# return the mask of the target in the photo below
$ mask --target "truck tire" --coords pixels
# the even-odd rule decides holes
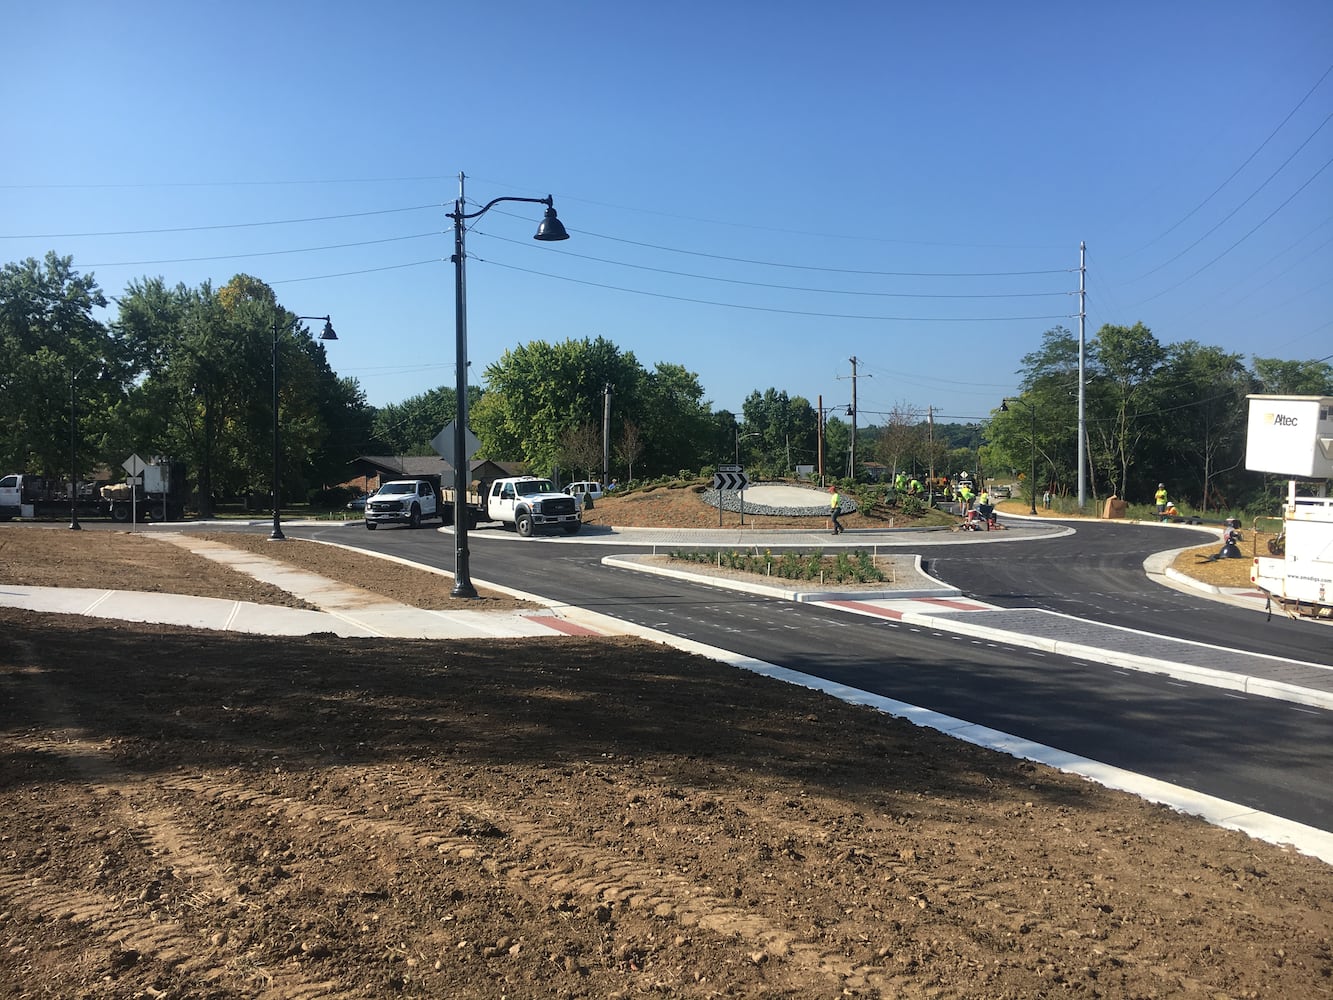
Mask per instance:
[[[365,521],[365,527],[369,530],[374,530],[377,526],[375,522],[369,521]]]
[[[532,518],[530,514],[526,512],[522,512],[517,515],[515,521],[515,528],[520,537],[528,538],[532,537],[534,529]]]
[[[575,522],[564,525],[564,532],[568,535],[573,535],[578,533],[581,528],[581,522]]]
[[[416,529],[420,527],[421,521],[421,515],[420,508],[417,504],[413,504],[409,513],[408,527],[411,529]]]
[[[120,503],[112,504],[111,511],[111,518],[113,522],[120,523],[128,523],[131,517],[131,512],[127,504]]]

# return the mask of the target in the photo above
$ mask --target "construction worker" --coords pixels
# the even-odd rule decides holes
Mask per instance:
[[[1155,496],[1156,509],[1159,516],[1165,513],[1166,508],[1168,501],[1168,492],[1163,482],[1159,484]]]
[[[963,511],[964,515],[972,508],[975,496],[968,481],[963,481],[960,485],[957,492],[963,506]]]
[[[832,533],[835,535],[841,533],[843,529],[839,521],[841,498],[840,494],[834,486],[829,487],[830,497],[830,512],[832,527]]]

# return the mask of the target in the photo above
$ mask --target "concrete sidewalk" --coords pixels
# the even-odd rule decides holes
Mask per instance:
[[[608,631],[577,620],[578,610],[552,607],[520,611],[425,610],[392,601],[363,589],[300,570],[278,560],[195,537],[191,533],[163,532],[157,537],[280,589],[318,608],[313,610],[220,599],[133,591],[0,585],[0,605],[36,611],[77,614],[103,618],[255,634],[289,636],[328,634],[344,637],[429,639],[549,637],[555,635],[603,635]],[[541,597],[513,592],[514,596],[543,605]]]

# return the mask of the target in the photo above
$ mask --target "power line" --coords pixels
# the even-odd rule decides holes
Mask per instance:
[[[1316,82],[1259,146],[1208,196],[1174,224],[1134,252],[1139,253],[1151,246],[1172,232],[1205,206],[1248,166],[1261,151],[1266,148],[1277,134],[1306,102],[1333,71],[1333,65],[1330,65]]]
[[[1292,161],[1315,137],[1333,117],[1331,112],[1295,151],[1281,164],[1248,196],[1238,204],[1212,227],[1192,243],[1154,268],[1130,280],[1130,284],[1148,277],[1177,260],[1196,247],[1232,218],[1289,165]],[[1314,176],[1317,177],[1328,164],[1327,162]],[[1297,193],[1314,180],[1313,176]]]
[[[947,278],[974,277],[1008,277],[1037,276],[1070,273],[1072,268],[998,272],[910,272],[836,268],[734,257],[653,244],[583,230],[568,228],[569,233],[636,247],[733,263],[829,273],[885,277]],[[502,211],[497,213],[518,217],[512,213]]]
[[[561,249],[562,256],[678,277],[778,290],[824,294],[900,298],[958,299],[1025,298],[1065,296],[1068,291],[1013,293],[959,294],[933,293],[913,293],[814,288],[753,281],[678,271],[576,253]],[[528,247],[529,243],[484,233],[477,235],[507,243]]]
[[[1329,159],[1309,178],[1286,199],[1230,246],[1212,259],[1178,282],[1147,298],[1141,300],[1135,305],[1142,305],[1180,287],[1219,261],[1251,236],[1273,218],[1322,174],[1329,166],[1333,165],[1333,158]]]
[[[342,249],[374,245],[443,235],[438,231],[366,241],[293,249],[214,256],[102,263],[77,263],[73,266],[82,268],[133,266],[220,261],[315,252],[334,249]]]
[[[830,313],[715,301],[629,288],[548,273],[469,255],[470,259],[519,272],[587,286],[689,303],[753,311],[834,319],[862,320],[886,322],[993,322],[1028,321],[1071,318],[1066,314],[1031,316],[958,317],[922,317],[878,316]]]
[[[81,233],[12,235],[0,234],[0,239],[61,239],[199,232],[306,223],[368,217],[441,208],[438,203],[417,206],[329,216],[216,225],[121,231]]]

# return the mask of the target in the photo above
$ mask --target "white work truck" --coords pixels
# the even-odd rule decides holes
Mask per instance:
[[[1271,556],[1254,558],[1250,580],[1289,614],[1333,620],[1333,497],[1328,496],[1328,485],[1333,476],[1333,397],[1251,395],[1247,441],[1246,467],[1252,470],[1296,477],[1289,480],[1286,500],[1282,507],[1283,532],[1270,546]]]
[[[383,483],[377,492],[366,499],[364,514],[365,527],[372,530],[383,524],[405,524],[410,528],[418,528],[423,520],[438,518],[445,524],[445,509],[440,490],[438,476],[425,476],[417,478],[396,480]]]
[[[481,494],[468,494],[464,499],[464,508],[469,519],[469,528],[483,521],[498,522],[526,538],[540,532],[557,530],[569,534],[576,534],[582,527],[580,502],[576,498],[557,490],[549,479],[530,476],[501,478],[484,484]],[[453,490],[445,490],[445,524],[453,523]]]

